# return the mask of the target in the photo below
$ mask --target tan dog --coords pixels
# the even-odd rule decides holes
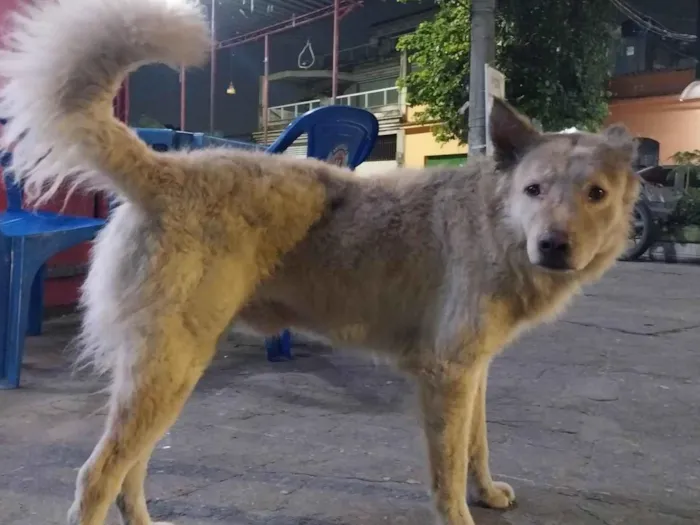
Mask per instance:
[[[80,472],[69,525],[102,525],[110,504],[116,500],[127,525],[151,525],[143,489],[148,460],[157,441],[174,421],[214,354],[217,340],[234,319],[269,335],[288,325],[324,336],[336,343],[386,354],[418,380],[437,514],[444,525],[474,525],[466,503],[467,476],[470,472],[479,497],[488,507],[507,508],[515,501],[511,486],[493,481],[488,466],[485,408],[487,371],[491,358],[525,329],[555,316],[584,283],[598,279],[624,249],[638,184],[629,167],[635,150],[630,136],[617,127],[602,134],[541,135],[504,103],[496,100],[491,121],[496,160],[472,160],[465,169],[402,170],[369,180],[319,162],[225,150],[155,153],[112,116],[111,98],[127,72],[145,62],[198,63],[209,47],[206,24],[199,10],[186,0],[46,0],[20,18],[10,34],[10,49],[0,57],[0,71],[8,79],[1,91],[0,114],[11,119],[3,140],[6,145],[21,138],[15,150],[16,169],[33,197],[44,198],[67,178],[116,193],[124,200],[97,241],[84,293],[84,357],[112,376],[110,409],[103,437]]]

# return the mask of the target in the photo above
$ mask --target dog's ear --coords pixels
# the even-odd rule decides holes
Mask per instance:
[[[629,165],[633,164],[637,156],[637,142],[626,127],[622,124],[613,124],[601,132],[605,141],[605,146],[610,160],[618,164]]]
[[[494,97],[489,122],[490,126],[490,137],[493,145],[494,157],[500,169],[507,169],[516,164],[523,155],[540,141],[542,136],[531,124],[527,118],[522,115],[506,102],[498,97]]]

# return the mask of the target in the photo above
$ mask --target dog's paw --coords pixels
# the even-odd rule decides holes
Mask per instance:
[[[504,482],[493,482],[492,486],[488,490],[484,491],[480,494],[481,503],[486,506],[493,509],[507,509],[513,507],[516,501],[515,493],[512,487],[508,484]]]

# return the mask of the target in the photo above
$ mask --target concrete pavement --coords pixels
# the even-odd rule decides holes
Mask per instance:
[[[700,523],[700,266],[631,263],[619,265],[603,282],[587,290],[562,321],[529,334],[496,360],[491,373],[488,411],[493,470],[497,478],[510,482],[518,493],[519,507],[506,513],[475,508],[476,525],[694,525]],[[424,450],[410,383],[383,365],[364,358],[319,348],[298,349],[309,354],[290,363],[267,363],[259,340],[232,339],[224,345],[175,427],[159,445],[152,461],[148,489],[153,516],[182,525],[333,525],[432,524],[426,485]],[[75,331],[75,319],[65,318],[48,323],[45,336],[29,339],[22,390],[0,393],[0,524],[5,525],[62,525],[71,499],[76,472],[95,444],[103,421],[101,382],[91,377],[71,376],[69,363],[62,350]]]

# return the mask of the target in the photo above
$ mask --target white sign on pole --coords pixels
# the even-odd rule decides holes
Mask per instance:
[[[486,155],[490,157],[493,153],[493,146],[490,137],[490,116],[493,103],[493,97],[498,97],[505,100],[505,84],[506,80],[504,74],[487,64],[485,66],[485,84],[486,132]]]

